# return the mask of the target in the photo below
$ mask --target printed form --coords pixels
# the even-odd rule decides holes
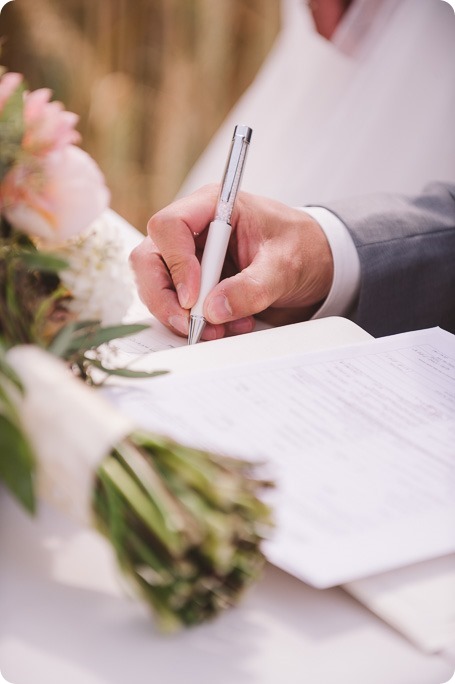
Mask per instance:
[[[455,546],[455,337],[437,328],[363,342],[343,348],[179,376],[170,375],[106,389],[107,395],[140,425],[194,446],[266,462],[266,473],[274,478],[277,485],[269,497],[275,511],[276,530],[264,549],[271,562],[316,587],[326,588],[454,552]]]

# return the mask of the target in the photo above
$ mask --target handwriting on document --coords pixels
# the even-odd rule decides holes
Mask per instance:
[[[116,340],[111,343],[114,348],[120,352],[130,355],[142,355],[186,345],[187,340],[172,333],[154,319],[149,321],[143,321],[150,326],[147,329],[134,335]]]
[[[455,441],[455,338],[444,332],[425,331],[420,335],[395,336],[335,351],[306,355],[179,378],[163,378],[117,395],[123,409],[150,429],[163,432],[195,446],[269,461],[278,484],[275,504],[279,529],[269,548],[270,560],[317,586],[329,586],[455,550],[455,540],[451,521],[455,511],[452,493],[455,486],[453,448]]]

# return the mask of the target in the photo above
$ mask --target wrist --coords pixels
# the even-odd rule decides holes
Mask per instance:
[[[331,251],[333,262],[332,281],[328,292],[319,309],[311,316],[317,318],[329,316],[344,316],[349,314],[353,307],[357,298],[360,286],[360,262],[357,250],[347,228],[341,220],[329,210],[325,208],[312,206],[303,208],[306,213],[316,220],[324,232]]]
[[[306,317],[311,317],[320,307],[326,299],[332,287],[334,276],[334,261],[330,242],[319,222],[310,212],[305,212],[304,224],[300,218],[301,239],[303,240],[303,249],[304,259],[302,267],[306,276],[304,282],[306,293],[305,298],[301,301]],[[300,215],[304,212],[299,210]]]

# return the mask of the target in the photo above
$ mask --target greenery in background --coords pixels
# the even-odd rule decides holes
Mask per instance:
[[[23,72],[31,88],[50,87],[68,109],[79,114],[84,147],[102,168],[112,193],[112,207],[143,231],[150,215],[173,199],[187,173],[233,105],[252,80],[275,38],[279,27],[280,0],[95,0],[16,0],[4,6],[0,18],[0,34],[2,38],[2,61],[9,69]]]

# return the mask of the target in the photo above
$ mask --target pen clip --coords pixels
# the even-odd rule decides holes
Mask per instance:
[[[236,192],[240,182],[241,168],[239,173],[239,164],[243,166],[244,150],[251,140],[252,129],[247,126],[236,126],[234,132],[229,156],[225,172],[221,189],[220,198],[221,202],[230,203],[232,191]]]

